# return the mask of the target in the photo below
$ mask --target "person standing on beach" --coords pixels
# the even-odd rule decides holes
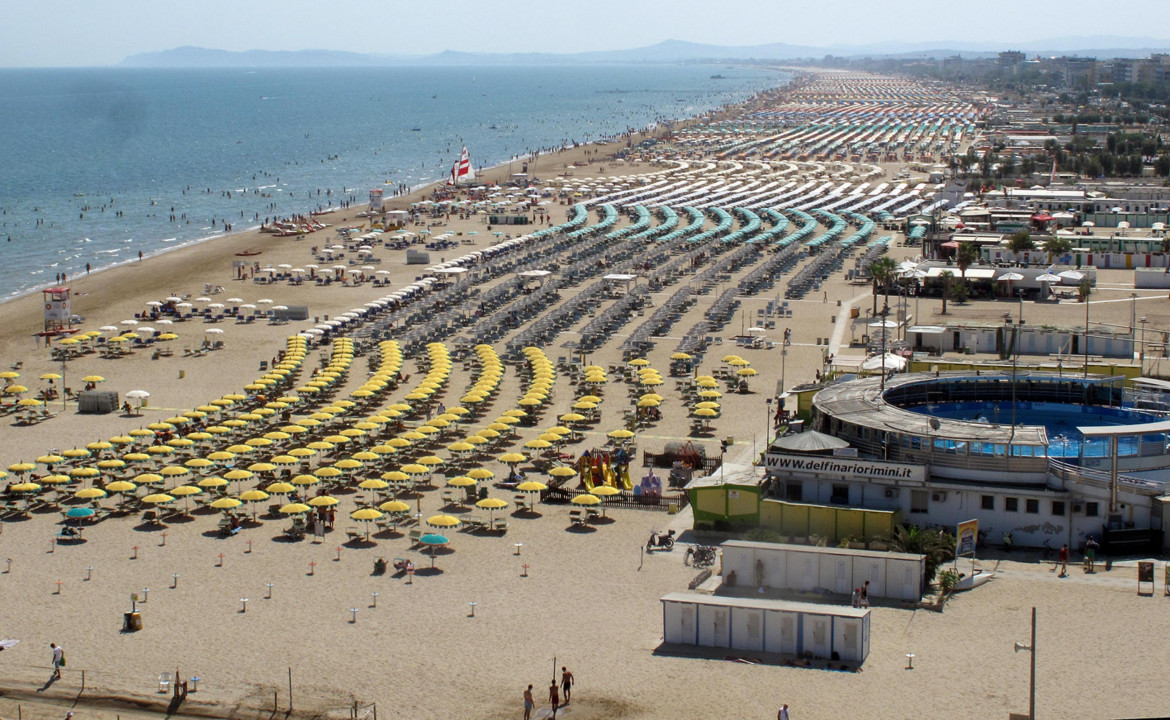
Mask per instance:
[[[869,595],[868,590],[870,581],[866,580],[862,587],[859,600],[859,607],[864,608],[869,608]]]
[[[60,669],[65,663],[65,658],[63,648],[53,643],[49,643],[52,650],[52,655],[53,679],[61,679],[61,673]]]
[[[787,704],[783,704],[782,708],[778,712],[777,720],[790,720],[790,718]]]
[[[524,702],[524,713],[523,720],[530,720],[531,714],[534,707],[534,700],[532,692],[533,685],[529,684],[523,694]]]
[[[562,666],[561,689],[564,699],[564,704],[566,705],[570,703],[571,693],[571,688],[575,681],[574,675],[564,666]]]
[[[559,691],[555,679],[550,683],[549,692],[549,700],[551,704],[552,712],[550,717],[555,719],[557,710],[558,710],[560,704]]]
[[[1059,577],[1065,577],[1067,574],[1067,570],[1069,555],[1068,545],[1064,543],[1058,554],[1058,558],[1053,568],[1054,572],[1059,566],[1060,570]]]

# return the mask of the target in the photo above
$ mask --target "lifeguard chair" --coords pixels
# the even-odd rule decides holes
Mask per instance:
[[[76,331],[73,325],[73,316],[71,308],[71,289],[67,287],[51,287],[43,290],[44,304],[44,335],[48,336],[70,334]]]

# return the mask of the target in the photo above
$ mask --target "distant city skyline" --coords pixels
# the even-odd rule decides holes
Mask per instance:
[[[337,0],[328,4],[303,0],[185,1],[169,0],[51,0],[43,3],[18,3],[7,8],[0,29],[0,67],[18,67],[114,65],[133,54],[190,46],[236,51],[321,49],[399,55],[427,55],[449,50],[489,53],[567,53],[638,48],[671,39],[716,45],[743,46],[779,43],[825,48],[883,43],[982,44],[986,50],[1016,49],[1038,41],[1082,37],[1105,40],[1090,47],[1112,47],[1108,41],[1144,38],[1163,30],[1156,19],[1165,15],[1165,0],[1116,0],[1107,7],[1087,0],[985,0],[979,4],[937,3],[920,0],[824,0],[810,4],[768,0],[728,0],[714,5],[707,0],[596,0],[585,4],[521,6],[470,0],[376,6],[353,0]],[[1170,47],[1170,40],[1151,38],[1152,47]]]

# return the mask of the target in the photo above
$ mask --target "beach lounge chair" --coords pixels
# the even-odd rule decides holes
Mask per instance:
[[[364,537],[364,533],[358,528],[354,526],[350,526],[346,528],[346,535],[347,539],[361,539]]]
[[[491,529],[502,534],[507,532],[509,525],[508,519],[503,518],[499,518],[494,521]]]
[[[171,686],[172,679],[170,672],[163,672],[159,674],[158,683],[158,693],[162,694],[168,692]]]
[[[571,524],[575,526],[578,525],[585,525],[585,520],[584,515],[582,511],[578,509],[572,509],[569,513]]]
[[[421,544],[420,539],[421,541],[422,531],[420,530],[417,529],[409,531],[408,536],[410,543],[411,548],[415,547]]]

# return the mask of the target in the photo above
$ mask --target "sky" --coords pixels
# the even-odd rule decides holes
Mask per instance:
[[[983,0],[968,3],[925,0],[603,0],[516,3],[498,0],[361,0],[42,0],[7,3],[0,24],[0,67],[114,65],[128,55],[188,45],[236,51],[322,49],[389,54],[423,55],[449,50],[484,52],[572,52],[637,48],[669,39],[739,46],[781,42],[819,47],[887,41],[981,41],[994,51],[1032,40],[1084,36],[1165,37],[1166,0]]]

